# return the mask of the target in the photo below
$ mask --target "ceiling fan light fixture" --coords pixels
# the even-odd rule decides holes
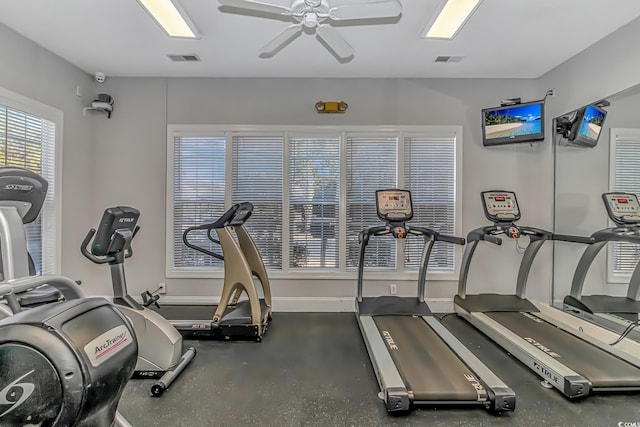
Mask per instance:
[[[464,24],[481,4],[482,0],[443,0],[439,5],[434,16],[428,24],[423,33],[423,38],[430,38],[453,39]]]
[[[173,37],[192,38],[196,39],[200,38],[192,23],[189,20],[186,14],[175,0],[137,0],[149,14],[163,29],[169,36]]]

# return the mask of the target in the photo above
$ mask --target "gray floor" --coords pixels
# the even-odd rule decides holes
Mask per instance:
[[[469,325],[454,315],[445,316],[443,322],[459,339],[471,349],[517,393],[517,411],[496,417],[479,408],[433,408],[417,409],[402,417],[390,417],[376,396],[378,388],[354,315],[350,313],[317,314],[295,313],[275,313],[273,322],[262,343],[242,342],[186,341],[197,348],[198,354],[188,369],[161,398],[149,398],[150,380],[134,380],[129,383],[120,404],[121,413],[135,426],[443,426],[617,426],[621,423],[640,423],[640,394],[595,395],[578,402],[571,402],[556,391],[542,388],[537,377]]]

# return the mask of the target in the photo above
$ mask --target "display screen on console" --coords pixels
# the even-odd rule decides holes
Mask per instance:
[[[487,191],[482,193],[483,208],[488,219],[494,222],[519,220],[520,216],[520,213],[515,193],[506,191]]]
[[[635,224],[640,223],[640,204],[636,195],[632,193],[603,193],[603,199],[607,208],[607,211],[611,220],[618,224]]]
[[[376,201],[378,217],[384,220],[409,221],[413,215],[411,196],[410,190],[395,190],[380,190],[376,191]]]

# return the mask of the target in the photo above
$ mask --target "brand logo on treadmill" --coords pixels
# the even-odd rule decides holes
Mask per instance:
[[[134,222],[135,218],[131,217],[130,218],[126,217],[119,219],[119,222],[124,223],[130,223]]]
[[[535,316],[529,313],[525,312],[521,312],[519,313],[526,317],[527,317],[532,320],[538,323],[543,323],[543,321]]]
[[[481,401],[486,401],[487,399],[487,394],[486,390],[476,377],[470,374],[464,374],[465,379],[474,387],[477,393],[478,399],[476,400]]]
[[[11,190],[24,192],[28,192],[32,190],[33,190],[34,186],[33,185],[21,184],[6,184],[4,187],[5,190]]]
[[[545,367],[534,361],[533,365],[534,369],[544,376],[545,377],[552,381],[556,384],[560,384],[559,379],[558,377]]]
[[[36,370],[32,370],[15,380],[0,391],[0,405],[11,405],[7,410],[0,414],[0,418],[8,414],[16,409],[26,401],[32,394],[35,388],[34,384],[25,382],[21,383],[19,382]]]
[[[535,340],[529,337],[525,337],[524,340],[535,346],[537,348],[541,350],[550,356],[556,358],[560,358],[561,356]]]
[[[384,338],[387,343],[388,347],[393,350],[398,350],[398,348],[389,332],[385,330],[386,331],[382,331],[382,334]]]

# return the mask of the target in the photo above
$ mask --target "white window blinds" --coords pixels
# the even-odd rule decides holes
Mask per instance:
[[[210,256],[186,247],[183,242],[183,232],[189,227],[215,221],[225,210],[225,137],[179,137],[174,137],[174,150],[173,157],[174,161],[173,198],[173,230],[174,266],[181,268],[194,268],[206,266],[222,266],[222,261]],[[221,254],[220,246],[209,241],[206,232],[194,232],[189,235],[191,241],[198,245]]]
[[[347,250],[346,268],[358,268],[360,246],[358,242],[358,233],[364,229],[380,223],[376,213],[375,191],[379,189],[397,188],[398,137],[392,136],[365,136],[347,135],[347,166],[346,187],[347,213],[346,228]],[[371,239],[368,245],[365,260],[365,267],[374,267],[392,269],[396,267],[396,240],[386,235],[386,238]]]
[[[456,146],[456,136],[432,138],[434,137],[407,136],[404,141],[405,171],[405,188],[411,191],[414,210],[414,215],[412,223],[435,230],[444,234],[453,235],[455,227],[456,178],[455,172]],[[429,271],[442,271],[453,272],[455,268],[455,245],[440,242],[436,242],[433,246],[429,266]],[[408,238],[404,241],[405,249],[405,269],[415,270],[419,268],[422,250],[424,246],[423,239]]]
[[[244,126],[199,126],[169,125],[169,172],[167,177],[168,193],[167,275],[171,277],[204,277],[217,276],[223,267],[220,261],[185,247],[181,235],[187,227],[213,221],[235,202],[251,202],[254,206],[253,216],[245,223],[269,270],[279,271],[280,277],[318,277],[320,270],[334,277],[352,277],[359,264],[358,234],[364,229],[382,223],[376,214],[375,193],[378,189],[402,188],[412,190],[414,206],[414,223],[435,229],[445,234],[454,234],[456,217],[457,165],[460,127],[403,127],[379,129],[368,127]],[[397,272],[406,280],[416,274],[423,245],[422,239],[410,239],[400,242],[390,236],[372,239],[367,248],[365,263],[366,268]],[[454,276],[456,267],[454,247],[445,244],[433,247],[430,271]],[[202,234],[195,243],[219,250]]]
[[[612,159],[613,167],[611,191],[630,192],[640,196],[640,129],[612,129]],[[640,245],[621,242],[612,243],[609,261],[610,269],[613,276],[626,276],[631,275],[640,258]]]
[[[319,267],[328,268],[339,268],[339,248],[340,136],[297,137],[292,135],[289,139],[289,265],[290,269]]]
[[[48,189],[47,196],[40,215],[35,221],[25,226],[29,252],[34,261],[38,273],[55,274],[55,250],[56,228],[55,207],[54,203],[56,190],[55,173],[55,142],[56,136],[55,123],[46,119],[25,112],[0,105],[0,164],[26,168],[40,175],[48,181]]]
[[[284,136],[250,136],[234,135],[232,139],[233,152],[232,169],[233,180],[231,189],[232,193],[233,203],[244,202],[251,202],[254,207],[253,213],[245,226],[255,242],[267,268],[282,269],[283,189],[283,156]]]

